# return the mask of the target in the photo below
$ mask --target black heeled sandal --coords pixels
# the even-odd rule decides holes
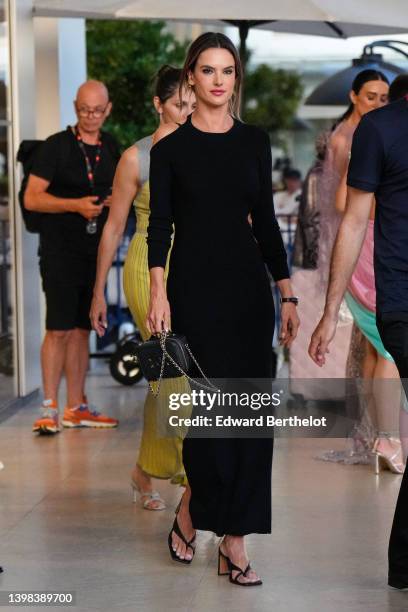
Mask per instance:
[[[222,552],[219,547],[218,554],[218,575],[229,575],[229,581],[233,584],[246,587],[262,585],[262,581],[263,580],[259,579],[255,581],[244,582],[240,582],[239,578],[241,575],[245,577],[249,570],[252,570],[249,562],[245,570],[243,570],[239,567],[232,563],[229,557]],[[233,571],[238,571],[237,575],[233,578],[232,574]]]
[[[230,574],[229,579],[231,583],[241,586],[248,587],[262,585],[262,580],[260,579],[253,581],[245,582],[241,582],[238,580],[241,575],[246,576],[251,567],[249,562],[245,570],[243,570],[234,564],[229,560],[229,566]],[[238,572],[234,578],[232,575],[233,570]]]
[[[229,558],[223,553],[222,552],[220,548],[219,547],[218,554],[218,574],[219,576],[228,575],[230,574],[229,567]]]
[[[195,548],[193,545],[197,536],[195,534],[192,539],[188,541],[180,530],[176,516],[171,530],[168,537],[168,544],[171,556],[171,558],[175,561],[186,564],[190,564],[194,557],[195,552]],[[190,548],[192,552],[192,559],[187,559],[178,557],[172,546],[172,534],[173,532],[181,539],[186,546],[186,549]]]
[[[173,525],[168,537],[168,544],[172,560],[182,563],[186,564],[190,564],[194,557],[195,552],[195,548],[193,545],[196,539],[196,533],[188,542],[184,535],[181,531],[177,520],[177,516],[181,506],[181,499],[175,510],[176,517],[174,521]],[[172,541],[172,534],[173,532],[181,539],[186,546],[186,549],[190,548],[192,552],[192,559],[183,559],[179,558],[173,548]]]

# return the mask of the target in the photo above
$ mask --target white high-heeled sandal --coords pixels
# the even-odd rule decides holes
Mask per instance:
[[[132,478],[131,482],[131,486],[133,490],[133,503],[137,503],[139,495],[142,508],[152,511],[160,511],[166,509],[166,505],[164,501],[161,497],[158,491],[154,490],[150,491],[142,491],[134,480]],[[152,501],[156,501],[160,503],[156,507],[148,506]],[[143,502],[143,497],[145,499]]]
[[[388,432],[379,432],[379,435],[375,441],[373,451],[375,462],[374,468],[376,476],[379,474],[381,469],[387,469],[396,474],[404,474],[405,466],[403,462],[398,460],[402,458],[402,452],[400,440],[392,437]],[[378,450],[378,447],[381,439],[387,439],[391,444],[395,444],[397,446],[397,450],[392,455],[388,455]]]

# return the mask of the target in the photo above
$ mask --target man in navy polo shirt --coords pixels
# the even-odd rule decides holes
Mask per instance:
[[[377,326],[384,345],[394,359],[402,379],[406,395],[408,396],[408,319],[408,99],[405,97],[393,103],[364,115],[354,135],[348,175],[348,191],[347,208],[340,226],[332,258],[331,273],[324,314],[311,339],[309,354],[318,365],[324,366],[328,346],[335,334],[340,305],[360,253],[366,232],[373,196],[376,202],[374,250],[374,264],[377,298]],[[408,473],[406,469],[402,482],[394,518],[389,547],[389,585],[399,589],[408,588]]]

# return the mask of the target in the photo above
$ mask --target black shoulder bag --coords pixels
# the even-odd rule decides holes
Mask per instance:
[[[219,390],[208,380],[191,351],[189,347],[185,336],[169,332],[162,332],[157,336],[151,336],[151,338],[135,347],[135,351],[143,374],[148,381],[150,390],[156,398],[160,390],[161,380],[165,378],[177,378],[183,376],[188,380],[196,385],[208,390],[217,391]],[[189,376],[188,372],[191,370],[194,363],[209,386],[203,384]],[[150,381],[158,381],[158,385],[155,391]]]

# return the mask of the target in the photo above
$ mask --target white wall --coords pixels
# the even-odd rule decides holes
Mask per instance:
[[[79,19],[59,19],[59,82],[60,104],[60,122],[61,128],[65,128],[69,124],[73,124],[76,120],[74,112],[73,102],[75,98],[77,89],[87,79],[86,52],[86,43],[85,20]]]
[[[36,136],[40,139],[44,139],[51,134],[60,130],[59,76],[58,45],[58,20],[46,18],[36,18],[33,20],[34,34],[34,43],[36,82],[35,92],[36,106]]]
[[[20,169],[14,159],[20,140],[35,138],[36,127],[35,114],[35,83],[34,38],[31,0],[10,0],[10,10],[11,38],[10,42],[11,62],[12,116],[13,123],[11,152],[12,164],[11,168],[15,178],[14,185],[14,206],[11,206],[11,222],[14,229],[14,242],[13,246],[16,278],[15,312],[16,318],[15,341],[16,345],[18,384],[15,395],[25,395],[40,385],[39,348],[41,340],[39,321],[39,307],[40,295],[38,278],[37,249],[38,237],[26,232],[21,219],[17,197]]]
[[[34,18],[36,79],[37,137],[42,139],[55,132],[65,128],[69,124],[73,124],[75,120],[73,102],[78,86],[86,80],[86,51],[85,20],[79,19]]]

